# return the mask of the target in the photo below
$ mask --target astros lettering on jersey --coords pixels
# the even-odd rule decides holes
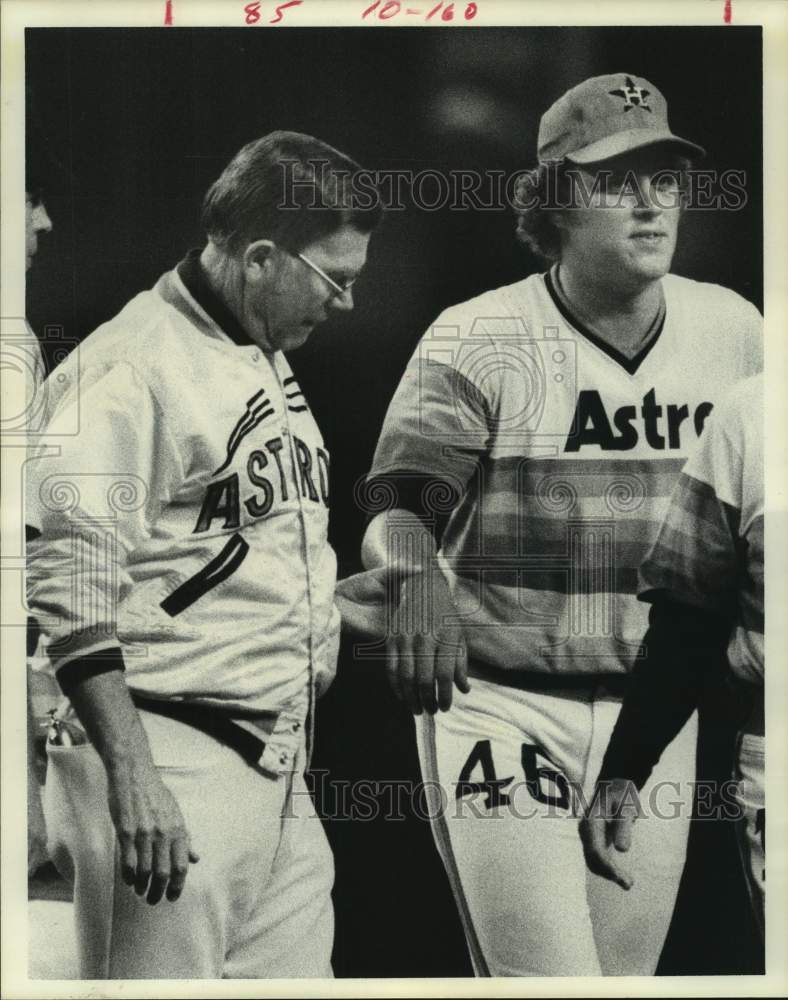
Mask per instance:
[[[327,686],[335,670],[339,617],[333,602],[337,560],[327,542],[329,457],[314,418],[283,354],[267,355],[251,343],[236,343],[194,299],[177,269],[165,274],[153,289],[137,295],[114,319],[100,328],[57,370],[60,378],[51,382],[49,434],[78,425],[80,446],[71,447],[68,435],[57,438],[61,454],[40,459],[30,480],[28,520],[43,533],[29,548],[30,602],[41,611],[51,662],[58,673],[91,653],[121,645],[129,686],[149,697],[183,699],[242,712],[279,711],[304,720],[315,691]],[[91,425],[91,414],[99,407],[110,414],[110,427]]]
[[[647,627],[645,608],[637,600],[637,571],[656,534],[675,480],[718,396],[737,379],[761,369],[760,313],[731,290],[669,274],[663,278],[665,302],[661,328],[637,357],[625,358],[568,315],[549,272],[488,292],[443,312],[421,340],[389,408],[370,477],[418,473],[440,478],[454,493],[456,506],[443,533],[439,558],[462,618],[470,656],[502,668],[545,672],[604,673],[629,671]]]

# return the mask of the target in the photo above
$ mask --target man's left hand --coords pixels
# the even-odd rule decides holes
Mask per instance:
[[[627,853],[631,847],[633,828],[639,809],[639,797],[635,784],[625,779],[613,779],[597,786],[592,802],[585,817],[581,821],[579,830],[587,866],[591,872],[616,883],[626,891],[635,883],[628,869],[620,863],[618,855]]]

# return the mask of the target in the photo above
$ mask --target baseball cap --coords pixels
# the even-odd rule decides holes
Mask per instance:
[[[541,118],[537,143],[537,154],[539,162],[564,158],[577,164],[596,163],[629,151],[657,144],[669,144],[686,153],[703,156],[706,152],[702,147],[672,133],[668,121],[666,100],[657,88],[646,79],[631,74],[619,73],[590,78],[569,90],[550,107]]]

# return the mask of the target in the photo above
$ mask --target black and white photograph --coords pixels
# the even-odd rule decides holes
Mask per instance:
[[[381,995],[401,979],[409,995],[451,995],[490,977],[512,995],[770,996],[785,991],[785,606],[785,327],[784,58],[775,57],[774,35],[788,31],[788,4],[540,4],[524,2],[178,0],[112,5],[3,2],[2,460],[3,464],[3,996],[329,996],[340,978],[359,995]]]

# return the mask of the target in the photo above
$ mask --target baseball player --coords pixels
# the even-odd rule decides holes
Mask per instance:
[[[695,707],[706,676],[716,671],[725,656],[729,672],[727,679],[742,705],[743,725],[737,741],[735,765],[742,860],[760,932],[764,932],[765,856],[763,576],[764,558],[763,378],[759,374],[735,386],[709,419],[698,448],[681,472],[657,540],[642,568],[641,598],[651,604],[650,625],[645,641],[647,656],[636,668],[600,770],[594,802],[581,826],[589,869],[629,890],[634,878],[616,854],[630,850],[639,801],[631,786],[641,789],[664,748]],[[604,805],[603,794],[607,794],[607,812],[594,806]]]
[[[637,569],[655,535],[676,477],[715,403],[727,387],[761,367],[760,316],[755,308],[728,289],[671,275],[687,161],[704,150],[670,131],[665,98],[652,83],[629,73],[587,79],[555,102],[540,119],[537,169],[522,178],[518,192],[519,236],[553,263],[549,270],[450,308],[441,314],[419,343],[387,412],[367,487],[374,516],[365,534],[362,557],[370,573],[342,584],[341,610],[349,626],[386,635],[387,668],[394,690],[412,707],[435,836],[456,900],[478,975],[653,975],[670,921],[685,857],[697,732],[694,716],[669,745],[651,783],[667,776],[683,790],[680,818],[670,824],[645,824],[630,856],[636,887],[624,896],[605,879],[587,873],[577,829],[578,803],[588,803],[632,668],[642,654],[645,609],[637,600]],[[374,606],[384,600],[383,626]]]
[[[27,791],[28,801],[27,818],[28,876],[33,875],[48,859],[46,851],[46,830],[36,769],[34,733],[36,724],[30,695],[31,673],[28,665],[27,674]],[[30,269],[38,249],[39,235],[52,232],[52,223],[43,200],[41,188],[28,160],[25,199],[25,242],[26,272]],[[25,370],[26,382],[25,387],[28,412],[35,411],[35,401],[44,379],[45,368],[40,346],[35,334],[25,324],[24,329],[27,336],[25,347],[30,364]],[[28,658],[34,654],[38,638],[38,628],[33,618],[28,621],[27,654]]]
[[[74,881],[80,964],[83,978],[241,978],[331,975],[333,859],[302,778],[311,747],[315,699],[331,681],[335,668],[339,616],[333,602],[336,558],[327,541],[329,457],[312,413],[283,353],[302,345],[329,315],[353,309],[351,286],[365,263],[368,242],[381,210],[352,207],[346,187],[357,164],[324,142],[296,133],[276,131],[242,148],[205,195],[202,218],[208,241],[79,345],[52,380],[48,428],[61,454],[40,461],[30,482],[29,509],[39,536],[29,547],[29,600],[47,637],[48,655],[67,701],[52,729],[45,805],[52,858]]]
[[[43,233],[48,233],[52,231],[52,223],[41,195],[38,185],[32,182],[28,182],[27,187],[33,190],[26,190],[25,221],[26,253],[26,270],[30,269],[33,259],[37,252],[39,235]]]

